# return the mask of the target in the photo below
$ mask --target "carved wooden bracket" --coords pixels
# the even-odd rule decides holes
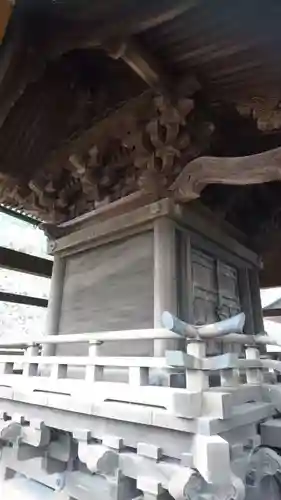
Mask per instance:
[[[192,161],[183,169],[170,189],[174,194],[177,199],[183,202],[187,202],[200,196],[200,194],[205,187],[210,184],[219,184],[240,185],[259,184],[274,181],[281,180],[281,147],[273,150],[250,156],[244,157],[223,158],[213,157],[202,157]]]

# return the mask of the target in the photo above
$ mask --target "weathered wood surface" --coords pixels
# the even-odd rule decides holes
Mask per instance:
[[[59,329],[59,334],[93,331],[101,331],[130,329],[134,324],[134,328],[149,328],[153,326],[153,234],[146,233],[115,244],[111,244],[70,257],[66,260],[66,269]],[[58,353],[62,352],[66,354],[85,354],[84,347],[75,346],[67,347],[58,347]],[[129,351],[130,345],[122,346],[118,343],[109,347],[111,351],[121,354],[134,354]],[[147,355],[150,342],[141,341],[139,355]]]
[[[176,256],[176,242],[175,227],[172,221],[167,218],[159,218],[154,225],[154,327],[162,326],[161,317],[164,309],[168,309],[177,312],[178,297],[177,294],[178,290],[177,279]],[[166,350],[175,348],[179,346],[178,341],[171,340],[156,340],[154,343],[154,356],[164,356]]]
[[[59,231],[63,234],[68,234],[68,232],[84,228],[94,219],[95,223],[106,220],[111,217],[115,217],[135,210],[156,201],[154,195],[146,195],[141,191],[136,191],[136,192],[100,207],[68,221],[63,222],[58,226],[47,225],[47,230],[50,229],[50,234],[52,234],[52,229]],[[44,229],[46,225],[42,224]]]
[[[210,184],[219,184],[240,185],[259,184],[274,181],[281,180],[281,147],[258,154],[244,157],[223,158],[213,157],[204,157],[198,158],[192,161],[185,167],[171,187],[171,191],[173,191],[177,199],[187,202],[200,196],[200,194],[205,187]]]
[[[65,274],[65,259],[58,257],[60,256],[54,255],[53,269],[49,297],[47,315],[47,319],[45,329],[45,334],[50,335],[57,335],[59,327],[62,298],[64,278]],[[45,355],[51,355],[55,354],[55,345],[44,345],[43,350]]]
[[[128,237],[133,234],[149,232],[155,219],[173,212],[175,209],[173,203],[168,198],[163,200],[139,207],[132,211],[129,210],[122,214],[110,218],[110,211],[108,209],[109,215],[105,220],[100,220],[99,215],[96,219],[96,211],[91,212],[93,219],[88,221],[87,225],[79,229],[59,238],[54,242],[54,246],[50,243],[50,250],[56,253],[61,252],[66,255],[94,247],[94,243],[105,244]]]

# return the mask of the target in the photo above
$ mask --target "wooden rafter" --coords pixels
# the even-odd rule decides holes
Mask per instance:
[[[122,59],[134,72],[152,88],[163,94],[172,98],[179,94],[181,88],[184,89],[184,96],[190,96],[196,91],[200,89],[200,85],[195,76],[188,75],[183,81],[177,82],[166,73],[158,60],[150,53],[134,38],[130,38],[129,40],[123,41],[112,41],[105,44],[107,52],[115,59]]]

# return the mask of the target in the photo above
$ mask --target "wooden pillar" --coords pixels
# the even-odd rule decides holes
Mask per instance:
[[[255,330],[255,326],[252,300],[249,276],[249,272],[247,268],[241,269],[238,275],[239,283],[239,292],[241,303],[242,309],[246,316],[246,320],[244,329],[245,333],[252,334],[256,333]]]
[[[167,310],[173,314],[177,315],[178,309],[176,261],[176,236],[175,227],[172,220],[163,217],[155,221],[154,228],[154,328],[162,327],[161,319],[163,311]],[[164,356],[166,350],[177,348],[178,341],[169,340],[154,340],[154,356]]]
[[[64,281],[65,271],[65,259],[55,255],[54,259],[49,298],[48,305],[46,328],[45,335],[58,335],[62,298]],[[43,346],[43,355],[47,356],[51,356],[55,354],[55,346],[50,344]]]
[[[258,273],[254,270],[249,270],[249,279],[251,294],[252,303],[252,307],[254,319],[254,325],[255,333],[263,332],[264,330],[263,316],[262,309],[260,293],[260,286]]]

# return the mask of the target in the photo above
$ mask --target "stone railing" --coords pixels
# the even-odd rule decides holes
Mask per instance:
[[[263,477],[274,476],[281,468],[281,459],[275,449],[281,447],[278,413],[281,408],[281,393],[275,374],[281,371],[281,363],[261,356],[258,347],[272,342],[265,334],[251,336],[242,333],[245,318],[243,314],[216,324],[197,327],[185,323],[166,312],[163,316],[164,329],[139,330],[55,336],[33,339],[27,343],[15,340],[1,344],[0,349],[14,348],[26,350],[23,356],[8,354],[0,355],[0,410],[0,439],[2,443],[1,468],[5,479],[18,472],[51,488],[56,498],[87,500],[93,497],[103,500],[132,500],[140,497],[145,500],[194,499],[229,499],[258,498]],[[101,356],[101,347],[104,343],[118,340],[169,339],[186,340],[186,350],[167,351],[164,357]],[[88,347],[88,356],[43,356],[41,345],[85,343]],[[207,356],[208,342],[222,342],[223,354],[215,356]],[[119,371],[126,381],[109,381],[108,377],[119,380]],[[166,386],[155,385],[164,381]]]

